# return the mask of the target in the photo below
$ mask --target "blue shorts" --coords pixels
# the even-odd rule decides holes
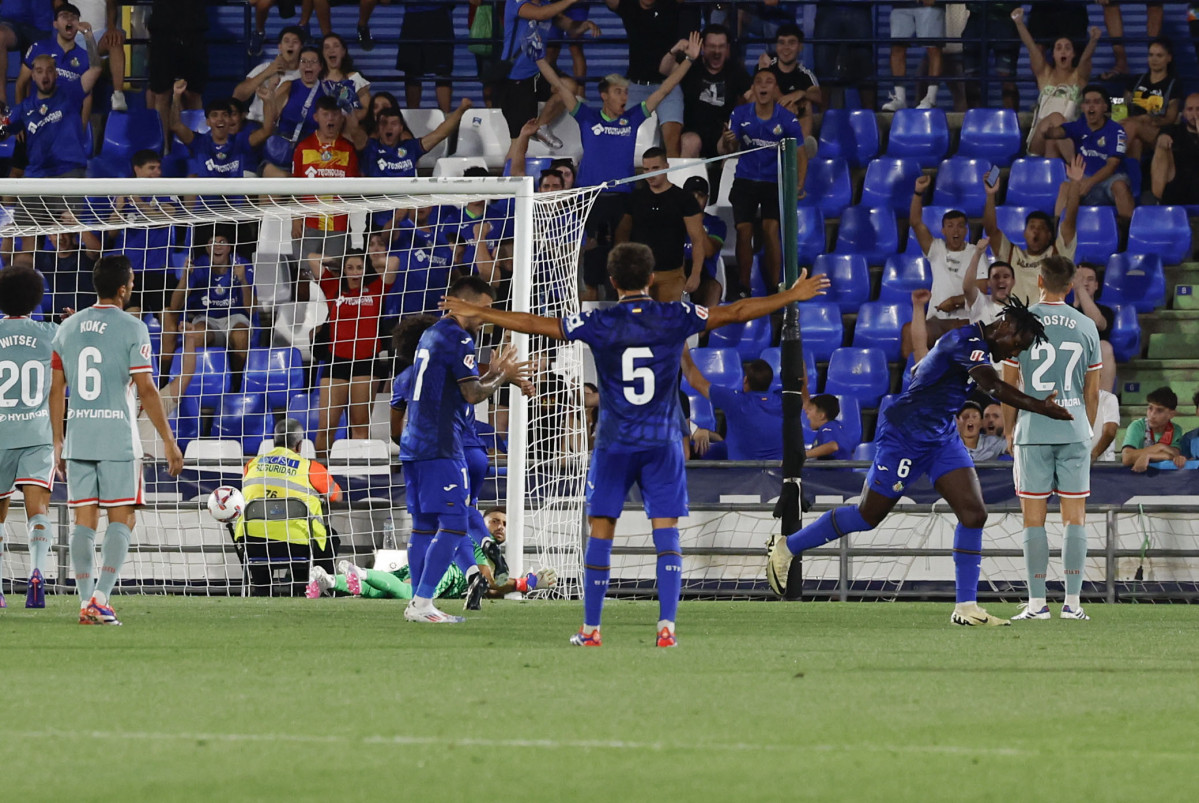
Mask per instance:
[[[490,464],[490,460],[486,447],[465,447],[464,451],[468,468],[469,486],[469,498],[471,506],[477,506],[480,491],[486,478]]]
[[[875,440],[877,447],[873,462],[865,480],[865,489],[893,499],[901,496],[904,490],[923,475],[927,474],[933,484],[943,475],[961,468],[973,468],[974,463],[960,438],[955,433],[944,442],[929,443],[908,441],[900,434],[892,432],[882,423]]]
[[[647,518],[677,518],[686,516],[690,512],[681,442],[634,452],[615,452],[597,448],[593,454],[587,480],[586,498],[589,516],[619,518],[629,490],[636,482],[642,496]]]
[[[410,513],[414,516],[439,516],[452,511],[464,515],[470,499],[470,486],[467,462],[462,459],[434,459],[428,460],[404,462],[402,468],[407,487],[407,502]]]

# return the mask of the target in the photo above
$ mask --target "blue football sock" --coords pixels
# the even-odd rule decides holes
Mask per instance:
[[[425,562],[425,557],[436,533],[438,528],[437,518],[433,516],[413,516],[413,527],[408,540],[407,553],[410,581],[414,589],[418,586]]]
[[[654,528],[653,533],[653,541],[657,554],[657,580],[660,609],[659,620],[674,622],[676,618],[682,583],[682,560],[678,528]]]
[[[955,530],[953,553],[955,568],[955,586],[957,603],[976,602],[981,563],[983,530],[979,528],[968,528],[959,523]]]
[[[48,516],[41,514],[36,514],[28,519],[29,546],[31,563],[31,572],[35,568],[44,574],[46,570],[46,565],[51,545],[51,535],[53,531]]]
[[[126,525],[118,522],[109,522],[101,549],[101,569],[95,591],[103,594],[105,601],[111,593],[118,579],[120,570],[128,553],[132,537],[131,529]]]
[[[1049,546],[1045,526],[1038,527],[1026,527],[1024,531],[1023,546],[1028,582],[1028,595],[1030,599],[1044,600],[1046,596],[1046,580],[1049,561]]]
[[[846,506],[827,512],[814,522],[787,538],[787,546],[791,553],[796,554],[825,544],[851,533],[874,529],[862,516],[857,507]]]
[[[95,556],[94,552],[95,530],[81,525],[76,524],[71,533],[69,543],[70,557],[76,581],[77,589],[82,603],[86,604],[92,597],[96,582],[95,573]]]
[[[473,541],[468,537],[459,539],[456,548],[453,559],[453,564],[461,571],[464,576],[468,576],[477,567],[474,551]]]
[[[415,596],[430,600],[434,598],[438,584],[453,561],[460,542],[466,538],[465,516],[443,516],[440,520],[442,525],[429,547],[426,554],[420,582],[416,589]]]
[[[488,529],[482,514],[477,508],[471,507],[467,513],[467,531],[471,541],[474,546],[481,546],[484,539],[490,537],[490,532]]]
[[[604,600],[609,583],[611,554],[613,541],[589,537],[584,558],[584,626],[597,628],[600,626]]]

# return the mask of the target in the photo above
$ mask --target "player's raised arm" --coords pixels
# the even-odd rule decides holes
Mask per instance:
[[[825,293],[829,283],[828,277],[823,274],[809,276],[805,268],[795,283],[783,292],[767,296],[742,299],[732,304],[710,308],[707,327],[709,331],[731,323],[744,322],[768,315],[792,303],[809,300]]]
[[[705,398],[709,397],[711,383],[694,362],[688,346],[684,344],[682,356],[681,366],[684,377],[691,386]]]
[[[448,296],[443,298],[439,307],[450,314],[470,316],[501,327],[508,330],[530,334],[539,335],[554,339],[565,340],[558,318],[549,318],[528,313],[508,311],[471,303],[460,298]]]

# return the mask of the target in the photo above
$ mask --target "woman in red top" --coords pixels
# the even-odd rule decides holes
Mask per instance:
[[[375,359],[379,349],[379,324],[384,297],[394,281],[398,264],[389,261],[383,275],[367,270],[364,254],[352,251],[343,258],[340,272],[323,262],[316,262],[321,273],[316,278],[329,306],[327,329],[331,355],[327,373],[321,381],[319,399],[319,429],[315,442],[317,453],[326,458],[342,414],[346,411],[349,421],[349,437],[357,439],[369,438],[369,418],[376,391]],[[301,281],[298,297],[301,302],[307,301],[310,291],[308,282]]]

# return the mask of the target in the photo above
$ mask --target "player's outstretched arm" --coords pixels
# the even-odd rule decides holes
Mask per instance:
[[[970,375],[982,392],[993,397],[1002,404],[1040,414],[1056,420],[1073,420],[1073,416],[1054,401],[1058,391],[1054,391],[1042,400],[1026,395],[1014,386],[1003,381],[991,365],[978,365],[970,371]]]
[[[473,378],[460,382],[459,387],[463,397],[469,404],[476,404],[488,398],[498,389],[504,385],[510,383],[517,385],[526,396],[533,396],[535,389],[531,382],[532,372],[532,361],[521,362],[517,360],[517,352],[515,346],[510,345],[504,347],[492,361],[487,373],[478,379]]]
[[[131,375],[138,392],[142,406],[162,439],[168,464],[168,473],[172,476],[177,476],[181,473],[183,465],[183,457],[168,423],[162,400],[150,372],[142,372]]]
[[[709,397],[711,383],[694,362],[688,346],[684,344],[682,356],[681,366],[684,377],[691,386],[705,398]]]
[[[476,305],[455,297],[443,297],[440,308],[450,314],[460,314],[479,319],[512,331],[543,336],[559,340],[565,339],[559,323],[559,319],[535,315],[528,313],[510,311]]]
[[[707,326],[707,332],[731,323],[743,322],[766,316],[792,303],[809,300],[825,293],[829,283],[828,277],[823,274],[812,276],[804,268],[795,283],[783,292],[767,296],[742,299],[732,304],[710,308]]]

